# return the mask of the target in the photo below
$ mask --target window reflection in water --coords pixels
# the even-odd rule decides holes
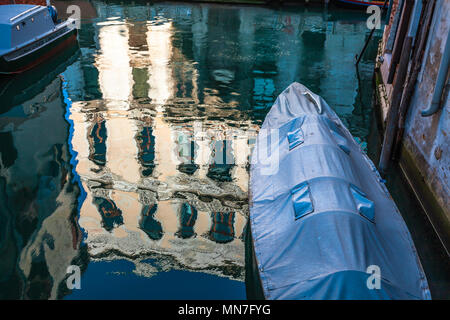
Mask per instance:
[[[106,143],[107,137],[106,122],[103,118],[101,114],[94,114],[93,125],[89,135],[88,139],[90,146],[90,150],[89,159],[99,166],[104,166],[106,162]]]
[[[142,166],[142,175],[147,176],[151,175],[155,166],[154,159],[155,161],[155,136],[153,135],[152,122],[150,117],[146,116],[142,122],[142,128],[138,133],[137,137],[139,152],[138,157],[140,162]]]
[[[181,238],[184,239],[190,238],[196,235],[196,234],[194,230],[195,221],[196,223],[198,213],[195,207],[186,202],[184,202],[181,207],[180,214],[179,212],[180,218],[180,225],[179,229],[176,234]]]

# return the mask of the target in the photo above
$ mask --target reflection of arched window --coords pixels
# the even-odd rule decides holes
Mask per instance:
[[[192,137],[181,133],[178,137],[177,146],[177,156],[181,163],[177,167],[178,171],[188,174],[193,174],[197,170],[199,166],[195,164],[195,160],[196,154],[198,147]]]
[[[92,128],[88,137],[90,144],[90,150],[89,159],[95,163],[100,166],[104,166],[106,162],[106,141],[107,137],[106,122],[100,115],[95,115],[94,121],[95,122]]]
[[[230,172],[234,165],[234,158],[232,154],[231,141],[227,140],[217,140],[219,141],[212,140],[212,158],[211,163],[208,170],[207,176],[213,180],[222,181],[232,181],[231,172]]]
[[[231,242],[234,238],[235,234],[234,230],[234,226],[235,212],[216,212],[212,214],[212,225],[210,231],[210,238],[214,241],[220,243],[224,243]]]
[[[144,205],[142,209],[142,216],[140,224],[140,228],[153,240],[160,240],[163,235],[163,231],[161,223],[154,218],[154,216],[157,210],[157,203],[152,205]]]
[[[105,230],[110,231],[115,227],[123,224],[123,219],[122,212],[111,199],[104,198],[100,197],[95,197],[93,201],[101,215],[102,219],[102,223]]]
[[[155,161],[155,137],[154,137],[150,119],[144,119],[144,125],[139,133],[137,138],[139,143],[138,144],[139,151],[138,158],[143,168],[142,173],[145,177],[151,175],[155,166],[154,159]]]
[[[197,209],[188,203],[183,203],[180,213],[180,227],[176,234],[179,237],[184,239],[189,238],[195,235],[194,228],[195,223],[197,218]]]

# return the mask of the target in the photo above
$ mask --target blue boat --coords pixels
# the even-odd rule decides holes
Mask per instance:
[[[259,291],[248,298],[288,299],[431,299],[428,283],[409,232],[405,223],[376,168],[351,135],[336,114],[324,100],[299,83],[294,83],[281,93],[267,115],[257,139],[251,160],[249,232],[252,240],[246,256],[251,256],[249,270],[255,270],[247,278]]]
[[[0,74],[17,74],[28,70],[47,60],[71,46],[77,44],[77,36],[76,21],[70,18],[65,21],[59,21],[57,17],[56,10],[51,6],[48,7],[44,6],[20,4],[0,5]]]

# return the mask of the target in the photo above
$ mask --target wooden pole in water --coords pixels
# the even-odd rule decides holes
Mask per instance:
[[[379,164],[379,170],[383,173],[387,170],[391,156],[391,152],[397,127],[398,119],[398,112],[402,96],[404,83],[406,76],[412,43],[412,37],[408,36],[404,41],[395,83],[394,85],[391,104],[387,114],[386,126]]]
[[[397,33],[392,55],[391,63],[387,83],[391,84],[393,83],[395,72],[396,74],[397,65],[403,52],[404,41],[408,30],[410,17],[415,1],[405,1],[403,5],[403,9],[399,27]]]
[[[379,170],[384,174],[388,168],[391,157],[394,140],[396,134],[399,114],[398,113],[403,94],[404,83],[406,78],[411,51],[412,44],[414,35],[409,33],[410,17],[416,1],[406,1],[403,8],[402,15],[394,49],[391,62],[390,71],[387,82],[390,83],[393,79],[395,73],[395,82],[393,86],[392,98],[389,109],[387,113],[386,126],[379,164]],[[398,55],[398,67],[396,67],[395,60],[395,55]],[[401,38],[407,34],[405,39]]]

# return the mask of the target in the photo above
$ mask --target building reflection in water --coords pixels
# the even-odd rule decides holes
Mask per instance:
[[[88,194],[80,212],[80,224],[87,234],[87,241],[92,257],[119,256],[134,256],[136,265],[140,262],[139,251],[143,258],[148,253],[170,255],[183,267],[216,273],[221,264],[230,264],[242,273],[244,249],[241,238],[248,212],[247,202],[249,155],[261,120],[279,92],[293,81],[311,80],[312,89],[320,93],[323,84],[315,80],[328,70],[315,63],[336,59],[327,44],[339,36],[340,46],[351,47],[364,41],[364,34],[353,33],[344,41],[328,23],[321,12],[274,12],[268,9],[222,8],[206,5],[185,5],[121,6],[114,9],[114,19],[109,19],[112,9],[101,2],[95,2],[100,19],[95,28],[97,51],[95,65],[98,72],[98,94],[102,99],[79,99],[73,103],[72,113],[75,129],[73,144],[78,154],[78,170]],[[300,62],[306,55],[311,57],[311,63]],[[105,191],[105,196],[96,195],[97,189]],[[88,129],[89,144],[83,140]],[[353,104],[345,102],[348,109]]]
[[[242,235],[248,213],[248,167],[252,145],[264,116],[278,94],[293,81],[303,82],[337,108],[340,114],[354,116],[352,94],[340,95],[342,90],[356,94],[356,77],[348,76],[348,69],[353,67],[353,51],[365,41],[365,23],[343,24],[338,21],[329,22],[320,11],[275,11],[264,8],[228,8],[203,4],[112,5],[93,0],[98,18],[79,29],[82,56],[40,93],[0,118],[0,145],[1,151],[0,192],[4,201],[0,201],[0,254],[7,257],[0,265],[1,296],[56,298],[68,293],[63,284],[67,265],[74,263],[84,265],[89,261],[127,259],[135,264],[135,273],[151,277],[158,263],[161,270],[187,269],[243,280],[244,250]],[[63,100],[61,78],[72,102],[68,111],[68,122],[63,120],[66,106]],[[73,168],[80,179],[81,191],[73,182]],[[43,127],[50,128],[44,138],[34,134]],[[87,192],[84,201],[78,201],[79,192]],[[86,235],[82,247],[80,227]],[[365,140],[366,132],[360,131],[358,136]],[[69,134],[69,123],[74,131]]]
[[[242,280],[244,251],[240,235],[245,225],[247,212],[247,193],[248,132],[255,137],[258,127],[246,119],[238,130],[218,120],[204,121],[198,113],[207,106],[200,107],[199,70],[192,56],[185,52],[190,47],[180,47],[177,32],[171,19],[152,9],[142,21],[129,21],[125,18],[97,23],[99,49],[95,59],[101,100],[79,100],[73,102],[71,119],[74,123],[73,145],[78,157],[77,169],[88,196],[81,208],[79,224],[87,234],[86,242],[94,259],[107,256],[134,256],[136,265],[150,254],[171,255],[178,264],[190,269],[219,274],[223,264],[236,269]],[[233,137],[222,139],[223,131],[236,131]],[[106,8],[99,4],[97,8],[100,16]],[[118,79],[125,79],[125,84],[118,89]],[[138,7],[130,7],[127,14],[132,15],[132,10],[140,11]],[[240,148],[242,153],[238,156],[232,153]],[[220,107],[213,112],[220,118]],[[209,94],[203,93],[203,99],[209,100]],[[218,259],[217,252],[223,252]]]

